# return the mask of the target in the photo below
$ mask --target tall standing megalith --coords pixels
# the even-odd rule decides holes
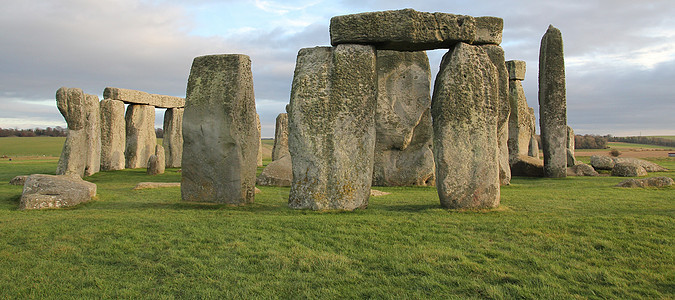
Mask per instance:
[[[226,54],[196,57],[192,65],[186,93],[186,103],[183,120],[183,149],[181,193],[183,201],[197,201],[223,203],[239,205],[253,202],[256,176],[257,158],[260,136],[256,123],[256,111],[250,58],[246,55]]]
[[[127,111],[125,116],[126,124],[126,149],[125,147],[126,168],[146,168],[149,157],[154,154],[156,143],[156,135],[154,127],[155,119],[155,107],[150,105],[138,104],[128,104]]]
[[[450,208],[466,208],[497,207],[500,201],[499,154],[497,135],[499,112],[499,83],[498,72],[488,55],[481,47],[458,42],[443,58],[435,84],[431,110],[434,130],[433,147],[436,170],[436,185],[442,207]]]
[[[112,170],[121,170],[125,168],[125,147],[126,141],[125,118],[125,111],[124,102],[118,100],[104,99],[100,102],[101,124],[101,158],[100,156],[101,170],[105,171]]]
[[[350,210],[367,207],[372,179],[375,132],[374,118],[376,106],[376,90],[375,51],[373,46],[346,44],[341,44],[336,47],[321,47],[301,49],[298,54],[292,87],[289,109],[289,148],[292,160],[293,179],[289,199],[289,207],[319,210],[330,209]]]
[[[101,163],[100,164],[102,142],[101,139],[101,127],[100,104],[98,96],[86,94],[85,97],[85,102],[86,118],[85,129],[87,138],[86,142],[87,144],[87,152],[84,172],[84,176],[89,176],[99,172]]]
[[[567,159],[567,128],[566,105],[566,90],[562,34],[560,30],[550,25],[547,31],[542,38],[540,47],[539,66],[539,100],[541,139],[544,158],[544,176],[553,178],[566,177]]]
[[[60,87],[56,93],[56,98],[57,106],[67,123],[67,135],[56,170],[56,175],[73,174],[79,176],[83,176],[87,160],[87,132],[86,128],[87,118],[87,104],[86,95],[80,88],[72,88]]]
[[[275,136],[273,148],[272,153],[272,161],[278,160],[285,156],[289,155],[288,138],[288,113],[281,113],[276,117],[275,128]]]
[[[171,168],[181,167],[183,146],[182,125],[183,120],[184,108],[167,108],[164,115],[163,130],[164,128],[163,145],[165,153],[165,166]]]

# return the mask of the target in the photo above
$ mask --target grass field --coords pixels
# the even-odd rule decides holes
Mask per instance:
[[[242,207],[180,202],[180,188],[133,191],[134,184],[143,181],[179,182],[181,174],[170,168],[164,175],[148,176],[140,169],[98,173],[85,179],[99,185],[96,200],[70,209],[34,211],[17,211],[21,187],[6,184],[14,175],[55,172],[57,158],[19,157],[11,161],[0,159],[0,298],[330,298],[628,298],[673,299],[675,295],[675,188],[653,189],[628,189],[612,187],[623,179],[615,177],[548,179],[514,178],[511,185],[501,189],[502,206],[494,210],[454,211],[440,208],[435,188],[376,188],[393,194],[370,199],[369,208],[352,212],[318,212],[287,209],[288,188],[263,187],[254,204]],[[675,159],[665,158],[654,161],[675,170]],[[674,170],[649,176],[675,176]]]
[[[651,136],[653,137],[667,139],[671,140],[675,140],[675,136]]]

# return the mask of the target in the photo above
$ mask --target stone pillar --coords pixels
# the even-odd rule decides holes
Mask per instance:
[[[125,147],[126,168],[146,168],[149,157],[154,153],[156,142],[156,135],[154,127],[155,117],[155,107],[150,105],[130,104],[127,108],[125,119],[126,123],[126,149]]]
[[[263,166],[262,149],[262,142],[261,140],[258,142],[257,155],[256,157],[257,167],[261,167]],[[258,114],[256,112],[256,121],[258,133],[258,136],[261,136],[261,124],[260,119]]]
[[[575,150],[575,135],[573,129],[569,126],[567,126],[567,141],[566,145],[567,163],[567,167],[571,167],[575,165],[576,165],[576,161],[574,152]]]
[[[272,152],[272,161],[278,160],[285,156],[289,155],[288,140],[288,113],[281,113],[276,117],[275,130],[275,135],[274,144]]]
[[[260,137],[259,132],[256,127],[256,111],[250,58],[245,55],[228,54],[202,56],[194,59],[188,81],[185,109],[183,123],[183,152],[181,194],[184,201],[214,202],[239,205],[253,202],[256,176],[256,163]]]
[[[165,160],[166,162],[165,149],[160,145],[156,145],[155,149],[154,154],[150,156],[147,165],[147,169],[146,173],[149,175],[154,175],[163,174],[165,171]]]
[[[430,83],[431,77],[428,57],[424,51],[410,52],[387,50],[377,50],[377,107],[375,116],[376,138],[373,172],[373,185],[386,186],[434,185],[434,172],[433,153],[431,149],[432,131],[430,108],[431,103],[430,90]]]
[[[82,90],[78,88],[72,88],[60,87],[56,93],[56,98],[57,106],[67,123],[67,135],[57,167],[56,175],[72,174],[82,177],[85,169],[88,149],[87,148],[87,119],[86,96]]]
[[[497,207],[500,201],[499,154],[497,138],[497,125],[499,117],[499,84],[498,71],[482,48],[458,42],[443,58],[435,84],[431,110],[433,121],[433,149],[436,168],[436,185],[442,207],[450,208],[466,208]]]
[[[330,209],[350,210],[367,207],[372,182],[373,160],[375,141],[375,129],[374,120],[376,105],[376,63],[374,46],[342,44],[334,48],[322,47],[300,49],[298,54],[292,87],[289,109],[289,149],[292,160],[293,180],[289,197],[289,207],[319,210]]]
[[[482,45],[481,47],[487,54],[497,71],[498,81],[498,105],[497,134],[497,139],[499,155],[499,176],[501,185],[509,185],[511,178],[509,159],[508,139],[509,135],[509,118],[511,110],[509,99],[509,73],[505,64],[504,51],[499,45]]]
[[[559,178],[566,177],[567,157],[566,144],[567,134],[566,111],[566,93],[563,46],[561,31],[550,25],[541,42],[539,61],[539,98],[541,139],[544,158],[544,171],[545,177]]]
[[[505,62],[509,72],[509,100],[511,108],[509,119],[509,138],[508,143],[510,159],[515,159],[520,155],[528,155],[528,152],[533,129],[531,126],[532,119],[530,115],[530,109],[527,103],[521,81],[525,78],[526,65],[524,61],[513,60]]]
[[[123,101],[105,99],[100,102],[101,126],[101,170],[107,171],[110,170],[121,170],[125,168],[125,147],[126,141],[124,107]]]
[[[84,172],[84,176],[89,176],[99,172],[101,163],[100,159],[101,157],[101,149],[102,145],[101,138],[101,131],[100,103],[97,95],[89,95],[85,95],[86,105],[86,118],[85,129],[87,137],[86,142],[87,152]]]
[[[163,125],[164,134],[163,141],[163,147],[165,151],[166,167],[173,168],[177,168],[181,167],[183,144],[182,127],[184,108],[169,108],[165,110]]]
[[[528,108],[529,114],[530,130],[531,130],[530,134],[530,138],[528,150],[528,155],[534,157],[539,158],[539,144],[538,140],[536,136],[536,118],[534,112],[534,108],[530,107]]]

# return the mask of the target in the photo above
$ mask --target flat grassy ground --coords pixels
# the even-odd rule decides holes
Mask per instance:
[[[12,160],[0,159],[0,298],[240,298],[567,298],[675,298],[675,188],[653,189],[629,189],[613,187],[624,178],[612,177],[549,179],[514,178],[511,185],[501,189],[502,205],[495,210],[459,211],[441,209],[435,188],[375,188],[393,194],[370,199],[369,208],[352,212],[318,212],[287,209],[288,188],[262,187],[255,204],[239,207],[201,203],[181,203],[179,188],[133,191],[135,184],[142,181],[179,182],[181,174],[170,168],[164,175],[148,176],[143,169],[103,172],[84,178],[99,185],[97,199],[70,209],[34,211],[17,211],[21,187],[6,184],[14,175],[55,172],[57,158],[38,159],[21,157]],[[675,171],[675,158],[653,160]],[[674,171],[649,174],[674,178]]]
[[[675,136],[651,136],[653,137],[667,139],[671,140],[675,140]]]

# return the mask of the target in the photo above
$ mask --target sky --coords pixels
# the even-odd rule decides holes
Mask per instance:
[[[560,29],[563,34],[566,70],[568,123],[577,134],[648,135],[675,135],[675,0],[636,1],[632,0],[522,0],[502,1],[438,0],[404,1],[397,0],[287,1],[257,0],[96,0],[0,0],[0,103],[0,128],[66,127],[66,123],[56,107],[55,92],[61,86],[82,88],[86,93],[101,96],[105,87],[119,87],[166,95],[184,97],[193,57],[211,54],[245,54],[251,57],[257,110],[261,117],[263,137],[273,137],[275,119],[288,102],[297,52],[301,48],[330,45],[329,24],[332,16],[364,12],[408,8],[428,12],[440,12],[476,16],[496,16],[504,19],[503,46],[507,60],[524,60],[528,67],[523,85],[528,103],[538,115],[537,92],[538,57],[541,38],[550,24]],[[433,78],[437,72],[441,57],[447,50],[428,51]],[[156,127],[162,127],[163,110],[157,109]]]

